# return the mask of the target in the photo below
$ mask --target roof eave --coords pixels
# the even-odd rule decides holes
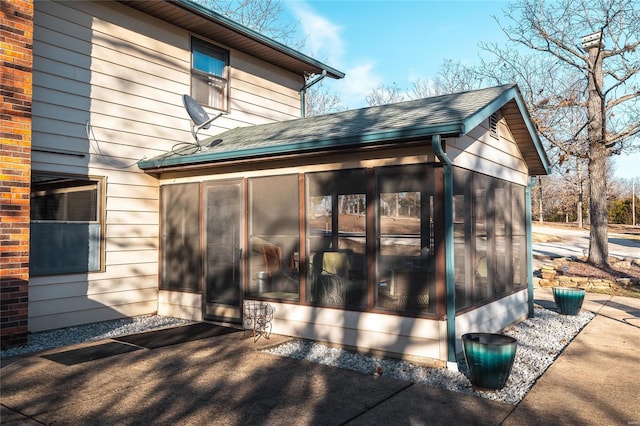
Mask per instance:
[[[469,117],[465,120],[463,129],[464,133],[468,132],[482,123],[492,114],[497,111],[513,99],[516,102],[525,125],[533,143],[544,170],[545,174],[551,174],[552,170],[548,158],[530,117],[527,108],[516,84],[507,89],[492,101],[487,104],[477,112]]]
[[[167,2],[175,4],[194,13],[198,14],[244,36],[252,40],[319,69],[327,71],[327,76],[336,79],[344,78],[345,74],[338,70],[312,58],[275,40],[265,36],[226,17],[189,0],[167,0]]]
[[[427,138],[436,134],[445,136],[449,135],[460,135],[463,127],[460,123],[452,123],[426,127],[392,130],[360,135],[356,135],[345,137],[320,139],[316,139],[274,146],[268,146],[239,150],[207,153],[188,156],[178,156],[142,161],[137,164],[141,170],[158,172],[166,168],[174,168],[182,166],[207,163],[223,163],[227,161],[260,157],[268,158],[274,156],[306,153],[350,146],[357,146],[421,138]]]
[[[514,98],[521,112],[524,121],[540,160],[544,169],[544,173],[548,175],[552,173],[552,168],[545,150],[529,114],[523,99],[517,87],[513,87],[516,94]]]

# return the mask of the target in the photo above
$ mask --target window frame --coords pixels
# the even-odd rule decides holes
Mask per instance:
[[[159,205],[160,215],[160,232],[159,239],[160,243],[158,289],[161,290],[201,294],[202,290],[202,276],[203,272],[201,229],[201,215],[202,191],[200,182],[186,182],[161,185],[160,190],[160,201]],[[187,197],[195,194],[196,203],[187,203],[186,206],[192,211],[182,211],[181,219],[186,220],[190,219],[191,226],[195,226],[195,231],[191,229],[187,230],[187,226],[182,222],[180,227],[176,227],[172,227],[173,218],[167,213],[166,208],[171,205],[181,205],[173,199],[177,196]],[[175,242],[168,240],[177,228],[183,231],[177,236],[184,241],[189,240],[191,247],[186,243],[182,245],[192,251],[191,256],[182,256],[176,260],[168,251],[176,247]],[[169,276],[179,269],[192,271],[192,275],[188,277],[191,281],[184,278],[175,281]],[[171,257],[172,261],[170,266],[167,257]],[[190,191],[195,193],[190,195]]]
[[[373,237],[377,248],[375,258],[374,307],[376,311],[398,314],[404,316],[433,317],[437,313],[436,290],[438,284],[434,274],[437,269],[435,248],[437,244],[435,224],[438,209],[437,202],[436,176],[435,169],[427,163],[384,166],[374,168],[376,215],[376,224]],[[382,222],[383,216],[382,196],[392,194],[412,194],[417,195],[419,200],[419,228],[418,232],[401,234],[384,231]],[[420,253],[418,261],[414,256],[406,256],[402,254],[388,255],[383,253],[383,239],[415,241]],[[388,266],[388,262],[383,262],[383,256],[410,259],[411,263],[399,268],[392,268],[393,273],[383,272],[383,266]],[[398,295],[398,304],[394,307],[384,303],[383,296],[388,288],[389,296],[394,296],[395,286],[399,283],[408,294]],[[423,292],[419,295],[413,293],[419,284],[423,284]],[[422,298],[429,294],[425,307]]]
[[[349,310],[369,310],[369,279],[367,246],[369,235],[370,196],[368,190],[368,180],[371,179],[366,168],[349,168],[349,169],[309,172],[304,174],[305,196],[305,243],[307,263],[306,285],[305,292],[306,298],[305,303],[315,306],[336,307]],[[352,286],[350,294],[343,294],[344,299],[340,301],[328,299],[316,300],[314,285],[324,278],[323,265],[313,263],[319,260],[324,261],[324,253],[341,253],[348,261],[340,266],[346,266],[348,270],[332,271],[325,275],[338,275],[345,279],[329,280],[328,284],[341,284]],[[349,200],[345,196],[363,197],[362,211],[364,231],[341,232],[343,224],[340,220],[340,202]],[[311,202],[314,197],[329,199],[330,208],[327,212],[330,226],[316,233],[310,217],[314,214]],[[344,241],[353,239],[363,239],[362,254],[352,248],[344,247]],[[359,255],[364,261],[364,266],[355,257]]]
[[[245,290],[247,296],[253,299],[264,299],[298,303],[301,299],[301,277],[300,273],[301,239],[300,230],[302,218],[298,210],[291,205],[299,206],[301,197],[299,181],[300,174],[282,174],[276,175],[255,176],[247,179],[247,213],[248,247],[247,266],[249,270],[247,286]],[[277,214],[274,218],[282,219],[287,216],[295,221],[292,233],[282,232],[289,226],[282,226],[274,225],[278,232],[271,232],[260,223],[260,219],[265,219],[265,212],[274,201],[276,205],[271,207]],[[263,264],[268,258],[272,262],[279,261],[281,267],[274,271],[267,270],[275,264]],[[282,200],[288,196],[295,199],[290,205]],[[259,251],[257,246],[264,247],[264,251]],[[280,197],[269,192],[280,193]],[[276,250],[278,255],[274,257]]]
[[[35,224],[76,224],[99,225],[97,251],[98,249],[98,267],[93,269],[87,264],[87,269],[68,270],[62,271],[40,272],[38,267],[33,265],[33,258],[32,251],[34,246],[33,241],[33,234],[30,238],[30,250],[29,263],[30,275],[35,276],[47,276],[80,274],[97,273],[104,272],[106,268],[105,263],[106,189],[106,177],[102,176],[40,171],[32,171],[31,177],[30,198],[32,207],[35,198],[34,191],[34,177],[40,176],[47,177],[65,179],[74,179],[80,182],[86,182],[82,185],[93,184],[94,182],[96,186],[95,215],[95,219],[89,220],[33,219],[34,211],[34,207],[31,208],[30,217],[31,233]],[[68,193],[71,191],[59,189],[60,193]],[[59,192],[55,188],[54,193]]]
[[[230,54],[229,50],[220,47],[198,38],[192,36],[191,40],[190,69],[190,88],[191,96],[203,106],[220,111],[229,112],[229,103],[230,82],[229,80]],[[209,91],[205,100],[202,94],[196,92],[196,88],[194,83],[194,79],[209,80],[209,84],[213,81],[225,84],[220,99],[222,107],[212,105],[209,99],[211,99],[211,88]],[[196,52],[218,59],[222,56],[224,63],[223,75],[219,75],[196,68],[194,56]]]

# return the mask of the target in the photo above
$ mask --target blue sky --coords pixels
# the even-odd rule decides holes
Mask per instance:
[[[332,84],[342,93],[346,107],[355,108],[366,106],[365,96],[380,84],[390,85],[395,83],[402,88],[409,88],[413,80],[435,76],[444,59],[452,59],[470,64],[478,63],[478,41],[502,42],[506,39],[490,15],[500,15],[505,1],[313,1],[290,0],[285,3],[298,23],[300,35],[306,38],[305,52],[346,73],[346,78]]]
[[[300,36],[306,38],[304,52],[347,74],[343,80],[325,82],[326,87],[342,96],[344,105],[350,109],[366,106],[365,97],[375,88],[382,84],[389,86],[395,84],[404,90],[410,88],[412,80],[434,78],[443,61],[449,59],[471,65],[478,64],[481,51],[478,42],[496,42],[502,45],[507,39],[492,16],[503,18],[503,9],[509,2],[496,0],[458,1],[446,1],[426,0],[419,1],[355,0],[284,0],[284,4],[291,16],[297,23]],[[616,176],[626,178],[640,177],[640,153],[629,156],[615,157]]]

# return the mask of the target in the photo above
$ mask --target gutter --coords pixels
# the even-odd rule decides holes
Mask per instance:
[[[296,142],[291,142],[279,144],[275,143],[242,149],[231,149],[224,151],[214,151],[209,152],[205,149],[196,154],[188,155],[174,155],[170,152],[155,158],[138,162],[140,169],[147,171],[160,172],[170,168],[177,168],[189,165],[200,165],[210,163],[223,163],[229,161],[246,160],[256,157],[297,154],[335,148],[342,148],[346,146],[363,146],[378,143],[383,143],[400,139],[413,139],[426,138],[434,134],[449,134],[453,135],[460,134],[461,126],[457,124],[448,125],[444,124],[419,128],[386,130],[365,134],[351,135],[344,137],[333,137],[309,138]],[[244,128],[237,128],[211,137],[210,140],[223,139],[231,132],[242,132]],[[203,146],[207,146],[207,140],[204,140]],[[265,133],[268,141],[270,133]],[[224,144],[224,140],[220,145]]]
[[[536,182],[535,179],[531,179],[525,190],[525,216],[526,214],[525,223],[526,240],[527,260],[527,277],[528,285],[527,283],[528,303],[528,318],[534,318],[534,299],[533,276],[533,266],[532,243],[532,212],[531,191]]]
[[[446,319],[447,341],[447,368],[453,370],[457,371],[456,352],[455,301],[455,286],[454,263],[453,255],[454,251],[453,206],[453,192],[452,163],[443,150],[441,144],[441,136],[438,134],[432,136],[432,149],[434,153],[443,165],[444,179],[444,223],[445,253],[445,276],[446,298]]]
[[[319,82],[327,76],[327,70],[323,68],[321,75],[318,76],[311,81],[306,84],[300,89],[301,115],[302,119],[306,117],[306,91],[312,86]]]

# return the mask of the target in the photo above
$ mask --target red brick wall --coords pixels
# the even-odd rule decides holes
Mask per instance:
[[[0,332],[2,348],[27,342],[28,324],[29,234],[30,216],[29,205],[30,183],[31,145],[32,71],[33,29],[33,0],[0,0],[0,97],[1,101],[0,114],[1,123],[0,140]]]

